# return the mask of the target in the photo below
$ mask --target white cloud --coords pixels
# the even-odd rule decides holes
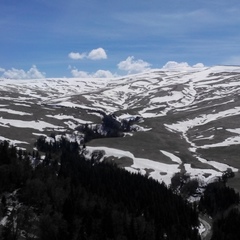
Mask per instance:
[[[45,78],[45,73],[39,71],[35,65],[34,65],[27,71],[22,70],[24,69],[20,69],[10,68],[12,69],[2,71],[3,73],[1,77],[11,79],[38,79]]]
[[[166,63],[163,67],[163,69],[170,70],[175,70],[184,69],[191,68],[191,66],[186,62],[181,62],[179,63],[174,61],[170,61]],[[198,63],[192,66],[194,68],[203,68],[204,66],[204,64],[202,63]]]
[[[6,69],[0,68],[0,72],[4,72],[5,70]]]
[[[68,54],[69,58],[70,58],[74,60],[77,60],[82,59],[86,57],[86,53],[82,53],[73,52],[69,53],[69,56]]]
[[[75,68],[71,70],[71,73],[74,78],[112,78],[116,76],[114,75],[109,71],[107,70],[99,70],[94,73],[89,73],[85,71],[81,71]]]
[[[98,49],[93,49],[93,50],[89,52],[88,57],[89,59],[94,60],[107,59],[107,55],[104,49],[102,48],[96,48]]]
[[[77,70],[79,69],[72,69],[71,72],[73,77],[76,78],[89,78],[90,77],[88,73],[89,72],[81,71]]]
[[[105,50],[102,48],[92,49],[89,53],[84,53],[72,52],[68,54],[68,57],[74,60],[80,60],[86,58],[93,60],[96,60],[107,59],[107,55]]]
[[[94,72],[94,77],[99,78],[111,78],[116,76],[114,75],[110,72],[111,71],[106,70],[98,70],[95,74]]]
[[[131,73],[137,73],[145,71],[150,69],[151,64],[140,59],[136,60],[134,60],[134,56],[129,56],[126,60],[122,61],[119,63],[118,64],[118,68],[121,70],[126,71],[130,74]]]
[[[198,63],[192,66],[195,68],[201,68],[205,67],[203,63]]]
[[[170,61],[166,63],[163,67],[163,69],[170,69],[183,68],[190,67],[187,62],[183,62],[179,63],[174,61]]]

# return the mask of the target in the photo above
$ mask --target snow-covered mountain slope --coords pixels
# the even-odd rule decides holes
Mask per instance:
[[[104,149],[107,156],[113,157],[118,164],[131,171],[139,171],[148,174],[152,177],[169,183],[171,175],[181,170],[186,170],[193,177],[198,177],[208,181],[215,176],[220,176],[228,167],[236,172],[236,180],[239,176],[237,172],[240,167],[240,73],[240,67],[230,66],[217,66],[213,67],[177,69],[175,70],[157,69],[144,73],[112,79],[66,79],[16,80],[0,79],[0,140],[7,139],[26,149],[33,144],[37,136],[43,134],[48,134],[53,131],[58,132],[72,131],[81,123],[101,123],[101,113],[115,113],[118,117],[130,115],[137,115],[142,116],[144,120],[141,124],[142,131],[127,135],[123,138],[105,139],[96,139],[90,142],[89,151],[99,148]]]

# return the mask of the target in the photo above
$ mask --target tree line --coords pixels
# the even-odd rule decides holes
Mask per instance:
[[[45,159],[40,159],[38,165],[33,167],[32,153],[24,153],[9,145],[5,142],[1,144],[0,151],[1,160],[0,164],[1,174],[5,171],[5,175],[1,175],[1,218],[8,216],[6,224],[0,229],[1,239],[19,239],[23,236],[27,239],[39,239],[43,240],[54,239],[123,239],[147,239],[200,239],[197,228],[199,223],[197,210],[195,209],[180,196],[173,194],[172,190],[152,179],[148,179],[140,174],[132,174],[111,163],[102,162],[97,164],[85,159],[84,155],[80,154],[78,144],[62,139],[60,147],[45,153]],[[43,150],[48,147],[41,146]],[[8,184],[3,184],[2,179]],[[40,154],[34,153],[35,157]],[[15,175],[18,170],[21,172]]]
[[[119,240],[136,239],[200,239],[198,232],[198,213],[207,214],[213,218],[213,229],[212,240],[240,239],[240,234],[238,226],[240,219],[240,214],[237,207],[239,203],[239,194],[227,186],[226,179],[234,174],[230,171],[226,171],[218,181],[208,184],[197,205],[186,202],[187,197],[198,194],[199,185],[196,179],[191,180],[187,175],[178,173],[172,179],[172,184],[170,188],[161,183],[138,174],[132,174],[118,167],[113,163],[95,161],[94,152],[91,161],[85,159],[83,148],[76,142],[69,142],[64,136],[59,141],[47,142],[43,136],[36,141],[36,146],[41,153],[37,151],[27,152],[10,145],[7,141],[0,142],[0,219],[7,219],[4,226],[0,226],[0,239],[41,239],[45,240],[52,239],[115,239]],[[44,154],[44,158],[39,157]]]

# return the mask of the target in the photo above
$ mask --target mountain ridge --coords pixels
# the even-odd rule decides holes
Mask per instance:
[[[239,178],[240,163],[238,159],[240,152],[238,148],[240,141],[239,121],[240,109],[239,105],[240,81],[240,66],[216,66],[211,67],[193,68],[189,67],[182,69],[156,69],[143,73],[112,79],[76,79],[60,78],[37,80],[17,80],[1,79],[0,84],[0,110],[1,116],[0,121],[1,139],[13,140],[20,146],[26,148],[34,143],[36,137],[42,134],[48,135],[53,131],[58,133],[74,131],[79,124],[93,124],[101,122],[101,113],[113,113],[118,117],[129,115],[139,115],[145,120],[138,125],[144,130],[132,133],[123,138],[105,139],[95,139],[89,143],[89,147],[105,147],[106,156],[110,152],[118,163],[123,157],[133,159],[122,166],[131,171],[150,172],[150,176],[169,184],[170,177],[176,172],[184,169],[194,178],[201,178],[208,182],[211,178],[220,176],[222,172],[230,168],[236,173],[236,179]],[[117,161],[118,155],[114,156],[114,149],[125,151]],[[150,165],[142,166],[135,163],[140,160]],[[181,159],[181,163],[175,163],[173,155]],[[161,162],[170,165],[161,168]],[[239,189],[236,181],[232,184]],[[168,156],[161,151],[169,152]],[[159,162],[159,168],[155,167]]]

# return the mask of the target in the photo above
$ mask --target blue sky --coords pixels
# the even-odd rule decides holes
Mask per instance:
[[[10,78],[19,76],[19,78],[40,76],[53,77],[89,76],[122,75],[130,73],[143,71],[150,68],[161,68],[169,61],[186,62],[191,66],[201,62],[206,66],[222,64],[231,64],[240,65],[240,0],[211,0],[207,1],[199,0],[161,0],[123,0],[119,1],[107,0],[102,1],[93,0],[0,0],[0,76]]]

